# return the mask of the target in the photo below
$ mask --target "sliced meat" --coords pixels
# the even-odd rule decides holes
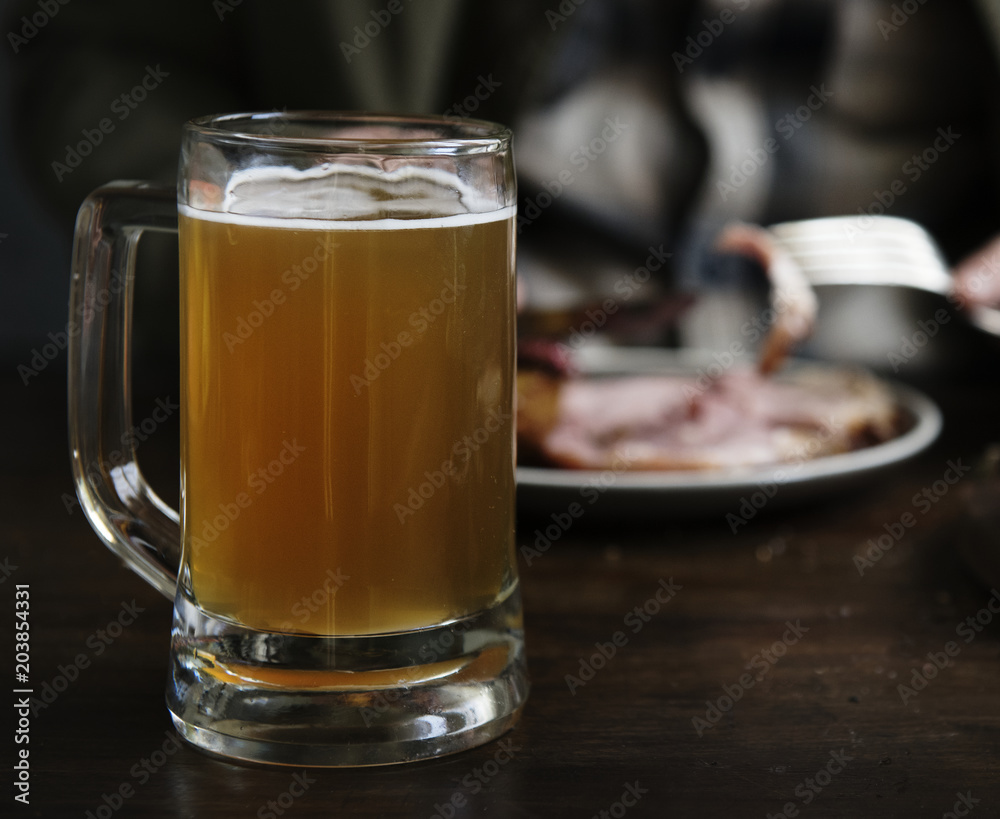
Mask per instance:
[[[898,413],[890,392],[873,378],[857,371],[803,370],[790,379],[775,380],[749,370],[728,372],[704,390],[698,387],[695,378],[660,376],[558,379],[539,372],[518,374],[518,462],[577,469],[606,469],[624,462],[633,470],[716,470],[794,462],[852,450],[894,437],[899,431]]]
[[[815,324],[818,304],[815,294],[805,275],[789,254],[779,247],[769,232],[762,228],[741,223],[734,223],[727,226],[720,234],[716,242],[717,250],[749,256],[764,268],[771,282],[771,303],[777,317],[764,341],[757,368],[763,374],[772,373],[781,368],[791,351],[811,334]]]

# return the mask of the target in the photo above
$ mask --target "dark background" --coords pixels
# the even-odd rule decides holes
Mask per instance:
[[[888,0],[583,1],[575,3],[402,0],[402,11],[348,62],[343,47],[389,3],[68,2],[15,51],[11,39],[40,8],[38,1],[0,4],[0,419],[5,469],[0,470],[0,556],[19,568],[1,587],[30,582],[35,593],[40,678],[50,679],[132,598],[149,611],[38,721],[38,801],[24,816],[80,816],[130,776],[130,765],[157,748],[169,726],[161,698],[170,605],[108,555],[75,505],[65,437],[65,351],[27,380],[22,369],[65,328],[71,242],[75,212],[88,192],[111,179],[174,179],[181,123],[194,116],[225,111],[320,108],[444,113],[467,101],[484,79],[499,85],[471,113],[514,126],[522,213],[568,168],[575,179],[519,236],[519,267],[533,307],[544,314],[587,303],[661,244],[675,256],[662,288],[704,286],[719,271],[703,264],[711,234],[728,218],[763,223],[868,210],[878,193],[903,176],[909,189],[890,209],[927,227],[953,262],[1000,232],[998,189],[1000,15],[991,0],[927,0],[897,24]],[[950,493],[872,573],[861,578],[853,562],[956,457],[971,463],[994,437],[998,345],[955,321],[896,378],[920,382],[946,411],[945,436],[913,467],[825,504],[765,513],[737,537],[721,519],[598,524],[587,519],[534,566],[522,565],[533,694],[516,738],[517,756],[464,816],[590,816],[615,803],[627,779],[659,785],[632,815],[762,816],[777,812],[837,749],[852,749],[857,760],[802,816],[933,816],[951,809],[960,788],[984,799],[972,816],[997,815],[996,627],[977,638],[954,670],[906,707],[896,689],[989,598],[990,580],[970,574],[956,552],[967,509],[958,492]],[[319,785],[288,814],[430,816],[466,773],[493,758],[494,747],[409,768],[321,774]],[[290,774],[216,763],[185,747],[120,815],[249,816],[289,786]],[[177,396],[176,248],[165,238],[149,238],[141,253],[137,290],[136,418],[145,418],[156,397]],[[932,297],[855,294],[876,318],[859,323],[848,307],[823,306],[851,355],[886,370],[886,353],[940,305]],[[631,652],[573,698],[563,677],[667,576],[687,590],[631,644]],[[746,661],[800,617],[816,631],[702,741],[690,723],[738,677]],[[158,87],[61,182],[52,168],[152,66],[169,73]],[[166,500],[176,503],[177,421],[174,416],[140,447],[143,468]],[[725,201],[717,185],[770,137],[782,148]],[[963,136],[919,180],[905,178],[903,167],[949,126]],[[585,170],[571,158],[599,134],[610,117],[630,126]],[[799,110],[816,87],[833,94],[787,141],[777,125]],[[707,319],[670,337],[699,345],[719,338]],[[519,545],[533,542],[539,519],[519,521]],[[814,353],[839,358],[846,347],[828,343]],[[681,72],[674,54],[696,54]]]

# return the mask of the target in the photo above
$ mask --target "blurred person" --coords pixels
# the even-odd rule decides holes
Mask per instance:
[[[459,0],[302,2],[291,8],[226,0],[135,5],[115,0],[65,5],[29,38],[22,22],[39,14],[38,2],[15,2],[2,20],[9,47],[8,140],[12,140],[22,187],[39,202],[62,258],[31,274],[31,288],[45,282],[46,303],[64,304],[69,239],[75,209],[91,189],[114,178],[174,179],[181,122],[201,114],[250,109],[317,108],[421,112],[494,119],[513,125],[521,190],[519,255],[530,303],[544,310],[578,306],[609,292],[654,251],[666,261],[640,295],[654,302],[660,286],[700,280],[709,239],[723,222],[736,219],[763,224],[822,215],[868,213],[898,184],[886,212],[921,221],[955,260],[986,240],[1000,227],[996,159],[999,16],[990,0],[936,3],[877,0],[688,0],[666,4],[648,0],[571,0],[478,4]],[[73,168],[72,153],[106,118],[112,127]],[[939,138],[939,129],[954,137],[933,163],[913,164]],[[160,294],[177,290],[169,263],[148,285]],[[171,315],[151,335],[173,346]],[[30,327],[31,338],[44,338],[45,324]],[[26,271],[12,271],[26,288]]]
[[[559,232],[555,243],[523,241],[522,261],[536,280],[536,295],[546,308],[632,295],[631,274],[643,264],[647,248],[662,245],[673,252],[674,272],[683,286],[700,289],[721,270],[711,264],[713,241],[722,225],[734,219],[763,224],[833,215],[887,214],[916,220],[931,232],[954,263],[1000,229],[1000,201],[997,194],[999,8],[991,2],[935,4],[833,0],[806,4],[771,0],[707,0],[687,6],[680,28],[646,28],[651,14],[636,5],[587,2],[574,16],[590,19],[606,56],[546,105],[529,107],[518,119],[520,177],[528,205],[544,203],[555,173],[586,137],[596,134],[609,111],[635,125],[599,159],[583,167],[530,230]],[[895,307],[869,291],[861,304],[876,322],[826,319],[829,335],[858,341],[850,351],[884,366],[886,345],[916,320],[890,316]],[[702,297],[683,323],[682,344],[724,348],[748,311],[746,299]],[[599,9],[635,12],[630,34],[600,21]],[[654,302],[660,295],[649,284],[640,293]],[[858,312],[857,300],[844,303],[842,312]],[[560,233],[560,213],[572,214]],[[567,248],[584,248],[567,262]],[[667,29],[678,33],[674,39],[658,36]],[[616,253],[601,252],[616,243]]]

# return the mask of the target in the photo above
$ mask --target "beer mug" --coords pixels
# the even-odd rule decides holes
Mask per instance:
[[[178,732],[197,747],[228,758],[296,765],[374,765],[421,759],[473,747],[500,735],[516,722],[528,692],[514,538],[515,188],[509,130],[482,121],[309,113],[232,114],[198,119],[184,126],[178,188],[123,181],[96,190],[80,208],[73,252],[71,315],[82,320],[69,354],[69,429],[76,490],[91,525],[110,548],[175,604],[166,702]],[[131,294],[136,241],[145,230],[178,232],[180,257],[181,441],[180,515],[152,492],[136,462],[130,403]]]

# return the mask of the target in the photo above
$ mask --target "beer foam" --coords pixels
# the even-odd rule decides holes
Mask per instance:
[[[470,225],[503,220],[514,216],[517,207],[509,206],[500,209],[453,174],[430,168],[405,167],[392,171],[345,165],[326,165],[304,170],[281,168],[250,168],[233,174],[224,192],[213,195],[192,186],[189,204],[179,204],[179,211],[190,218],[242,225],[303,230],[421,229]]]

